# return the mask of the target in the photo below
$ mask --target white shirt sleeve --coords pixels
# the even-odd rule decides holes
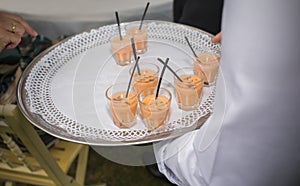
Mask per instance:
[[[286,185],[300,185],[299,180],[300,152],[299,135],[300,127],[299,123],[300,99],[300,54],[299,50],[300,36],[300,27],[298,18],[300,17],[300,0],[270,0],[260,1],[256,0],[248,1],[233,0],[225,1],[222,23],[222,52],[221,67],[224,84],[217,81],[217,91],[224,90],[223,94],[217,92],[215,112],[210,119],[201,129],[172,140],[157,145],[155,149],[160,170],[173,182],[179,185],[243,186]],[[215,138],[207,134],[207,128],[210,124],[218,128],[220,125],[214,123],[221,121],[221,131],[215,128]],[[224,89],[219,88],[224,85]]]

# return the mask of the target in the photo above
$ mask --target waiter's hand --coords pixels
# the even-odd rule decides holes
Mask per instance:
[[[220,31],[219,33],[212,38],[211,41],[214,43],[220,42],[221,40],[222,35]]]
[[[10,49],[14,48],[20,43],[21,39],[21,38],[25,32],[32,36],[37,36],[37,32],[21,17],[17,15],[9,13],[4,12],[0,12],[0,51],[4,49]]]

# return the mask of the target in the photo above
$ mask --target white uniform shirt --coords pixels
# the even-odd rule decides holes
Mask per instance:
[[[299,175],[300,163],[300,121],[300,27],[299,23],[300,11],[300,0],[266,0],[262,1],[256,0],[247,1],[239,0],[225,1],[222,22],[222,51],[221,68],[223,76],[218,80],[215,112],[200,130],[194,131],[176,139],[156,144],[155,151],[160,170],[173,182],[179,185],[192,185],[198,186],[202,185],[219,186],[259,186],[278,185],[286,186],[300,185]]]

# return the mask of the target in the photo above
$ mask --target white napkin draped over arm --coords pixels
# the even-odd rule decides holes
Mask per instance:
[[[251,1],[225,0],[222,31],[223,35],[221,67],[224,77],[225,85],[225,99],[226,107],[221,131],[215,140],[204,151],[200,149],[200,139],[205,135],[204,128],[176,139],[165,142],[156,148],[156,155],[158,160],[163,160],[159,164],[161,170],[171,181],[180,185],[241,186],[260,186],[271,185],[275,186],[290,185],[299,185],[300,145],[299,141],[300,81],[300,58],[299,47],[300,39],[299,10],[300,4],[298,0],[285,1],[281,0]],[[220,111],[223,107],[215,107],[215,112]],[[209,120],[205,125],[212,125],[213,120]],[[222,86],[218,81],[217,87]],[[219,101],[217,92],[217,106]],[[166,156],[173,153],[171,157]]]

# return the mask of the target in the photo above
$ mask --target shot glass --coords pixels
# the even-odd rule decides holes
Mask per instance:
[[[133,37],[135,42],[135,46],[137,54],[142,54],[146,52],[147,50],[147,35],[148,37],[147,29],[147,25],[145,24],[144,23],[141,29],[139,29],[140,23],[141,22],[132,22],[125,26],[126,31],[127,32],[125,33],[131,37]]]
[[[151,87],[156,87],[158,83],[158,75],[160,70],[158,66],[152,63],[145,62],[141,62],[138,64],[140,71],[140,75],[136,69],[133,76],[133,86],[138,90],[138,94],[139,93],[146,88]],[[132,73],[133,67],[129,70],[130,75]]]
[[[111,48],[114,55],[115,60],[118,65],[123,66],[130,64],[132,61],[131,59],[133,54],[132,49],[130,37],[125,35],[126,36],[123,36],[121,40],[119,36],[113,36],[110,40]]]
[[[108,100],[109,104],[109,108],[111,112],[113,118],[114,124],[120,128],[129,128],[135,125],[136,124],[137,112],[138,99],[137,98],[137,90],[131,87],[127,97],[126,96],[127,88],[128,84],[126,83],[121,83],[119,84],[115,84],[109,87],[106,91],[106,96]]]
[[[219,67],[219,58],[211,54],[205,53],[203,53],[198,55],[197,60],[194,61],[194,69],[196,74],[204,72],[205,76],[204,81],[208,86],[214,85],[216,81],[216,79]]]
[[[160,88],[159,94],[157,98],[156,99],[155,93],[156,95],[156,88],[152,87],[145,89],[138,95],[141,114],[146,127],[151,130],[155,129],[165,124],[168,119],[170,110],[170,105],[172,97],[172,94],[168,90],[164,88]]]
[[[185,111],[189,111],[197,109],[200,104],[202,95],[202,91],[204,83],[204,74],[202,73],[194,74],[194,70],[193,67],[185,67],[177,70],[176,73],[180,78],[183,81],[181,81],[174,76],[174,83],[176,95],[178,106],[181,109]]]

